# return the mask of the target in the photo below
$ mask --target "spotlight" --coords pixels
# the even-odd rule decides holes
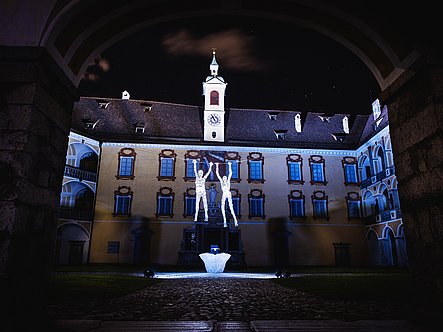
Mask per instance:
[[[149,278],[153,278],[155,274],[153,270],[148,268],[147,269],[143,271],[143,273],[144,277]]]

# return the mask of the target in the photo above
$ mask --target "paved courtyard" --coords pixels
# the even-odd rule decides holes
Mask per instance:
[[[277,284],[268,279],[258,278],[240,278],[233,276],[228,276],[213,278],[183,275],[174,279],[165,277],[171,274],[165,274],[162,282],[124,297],[112,300],[97,302],[88,306],[79,307],[65,306],[51,306],[51,314],[58,319],[117,320],[175,320],[192,321],[203,320],[226,321],[278,320],[293,319],[332,319],[347,320],[372,319],[381,320],[390,319],[403,320],[411,317],[411,308],[401,304],[357,303],[345,301],[333,301],[324,299],[293,289],[288,289]]]

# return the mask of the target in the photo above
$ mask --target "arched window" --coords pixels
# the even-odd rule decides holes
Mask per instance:
[[[216,91],[214,90],[210,92],[210,105],[219,105],[219,93]]]
[[[386,167],[385,158],[384,152],[382,147],[379,147],[377,151],[376,158],[377,156],[377,172],[381,172],[385,170]]]
[[[391,209],[389,196],[388,192],[389,191],[385,188],[382,193],[382,198],[381,196],[382,203],[381,210],[384,211]]]
[[[97,171],[98,159],[98,155],[94,152],[90,151],[92,152],[87,152],[81,156],[79,168],[83,170],[92,171],[90,172],[95,172]]]
[[[363,156],[360,163],[360,177],[362,181],[367,179],[371,177],[371,171],[369,158],[367,156]]]
[[[375,214],[376,212],[376,204],[377,204],[375,199],[371,192],[367,191],[365,195],[364,196],[364,210],[365,216],[370,216]]]

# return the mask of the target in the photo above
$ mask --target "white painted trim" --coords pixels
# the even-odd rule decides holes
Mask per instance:
[[[287,225],[288,227],[299,226],[321,226],[344,227],[366,227],[362,224],[344,224],[318,223],[312,222],[314,223],[304,223],[288,222]],[[188,225],[192,225],[195,223],[192,221],[168,221],[170,220],[161,221],[153,220],[148,223],[155,224],[165,224]],[[138,220],[94,220],[94,222],[105,223],[121,223],[136,224],[143,223],[146,221]],[[268,226],[271,224],[267,221],[239,221],[239,225],[247,226],[248,225],[261,225]]]
[[[386,135],[390,136],[389,133],[389,125],[388,125],[384,128],[374,136],[371,138],[366,142],[356,149],[356,154],[359,155],[364,152],[371,146],[376,144],[373,142],[380,140],[381,138],[382,137]]]
[[[104,147],[111,146],[138,148],[146,148],[163,149],[168,148],[176,150],[202,150],[225,151],[235,151],[248,152],[255,151],[265,153],[281,153],[313,154],[335,156],[352,156],[357,157],[357,154],[355,150],[335,150],[313,149],[302,149],[280,148],[247,147],[243,146],[218,146],[196,145],[187,145],[165,144],[143,143],[134,143],[112,142],[105,142],[101,145]]]
[[[100,145],[99,141],[94,140],[88,137],[80,135],[80,134],[75,133],[71,131],[69,134],[69,137],[73,139],[82,140],[86,143],[91,144],[89,145],[94,145],[98,147]]]

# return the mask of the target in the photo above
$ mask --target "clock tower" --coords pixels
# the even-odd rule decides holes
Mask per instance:
[[[205,99],[204,110],[204,141],[224,142],[225,122],[224,99],[226,86],[227,84],[221,76],[218,76],[218,70],[219,66],[216,60],[216,53],[214,48],[213,51],[213,56],[210,68],[211,75],[206,78],[205,82],[203,82],[203,94]]]

